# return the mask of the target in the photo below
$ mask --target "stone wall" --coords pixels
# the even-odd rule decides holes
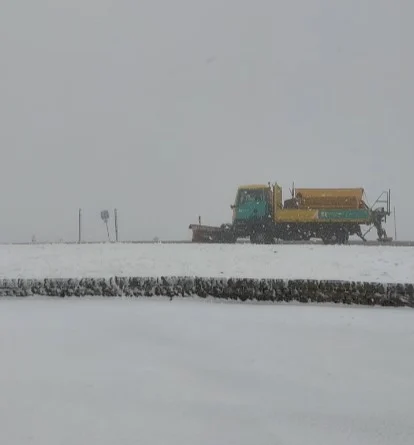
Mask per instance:
[[[171,277],[150,278],[138,277],[126,278],[122,277],[115,277],[108,279],[85,278],[81,279],[45,279],[41,280],[27,279],[0,280],[0,296],[24,296],[40,295],[57,297],[82,296],[113,296],[141,297],[164,296],[171,299],[178,296],[183,297],[197,296],[203,298],[210,297],[222,299],[245,301],[249,300],[256,301],[283,302],[296,301],[305,303],[310,302],[322,302],[369,305],[396,306],[405,306],[414,307],[414,284],[393,284],[333,281],[263,279]]]

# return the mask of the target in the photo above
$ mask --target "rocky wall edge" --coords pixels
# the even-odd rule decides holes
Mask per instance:
[[[146,297],[161,296],[172,299],[176,297],[190,297],[195,296],[203,298],[211,297],[224,300],[282,302],[296,301],[301,302],[357,304],[361,305],[402,306],[414,307],[414,285],[410,283],[377,283],[350,281],[312,280],[291,280],[269,279],[183,277],[115,277],[107,278],[57,279],[53,278],[39,279],[0,279],[0,296],[11,297],[21,297],[37,295],[55,297],[80,297],[84,296],[127,297]]]

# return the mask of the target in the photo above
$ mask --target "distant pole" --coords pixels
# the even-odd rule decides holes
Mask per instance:
[[[79,209],[78,222],[78,243],[81,244],[82,240],[82,211],[83,210]]]
[[[394,216],[394,227],[395,237],[395,241],[397,241],[397,231],[396,218],[395,205],[393,209],[394,211],[393,210]]]
[[[118,231],[118,213],[116,208],[114,211],[115,230],[116,242],[120,241],[119,240]]]

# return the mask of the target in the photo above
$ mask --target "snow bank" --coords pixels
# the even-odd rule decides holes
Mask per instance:
[[[92,295],[119,296],[199,296],[241,300],[341,302],[362,304],[413,305],[414,261],[414,248],[375,246],[282,246],[226,245],[214,246],[157,244],[149,245],[100,244],[96,245],[64,245],[0,246],[0,295],[9,296],[47,295],[51,296]]]
[[[83,278],[87,277],[108,278],[115,276],[136,277],[180,276],[291,279],[336,280],[393,283],[414,283],[414,247],[368,246],[309,246],[287,245],[262,246],[246,245],[219,245],[123,244],[67,245],[57,244],[53,245],[0,246],[0,278]]]

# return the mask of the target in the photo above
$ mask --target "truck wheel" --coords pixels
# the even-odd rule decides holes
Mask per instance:
[[[221,228],[220,241],[221,243],[232,244],[236,243],[237,239],[237,236],[233,230],[233,228],[228,224],[223,224],[219,227]]]
[[[338,243],[338,240],[336,234],[328,234],[321,237],[324,244],[327,245],[333,245]]]
[[[345,229],[339,229],[335,236],[336,238],[336,243],[339,244],[347,244],[349,240],[349,232]]]
[[[270,235],[265,232],[261,231],[257,232],[255,232],[250,235],[250,240],[251,244],[273,244],[273,239]]]
[[[237,240],[237,236],[236,236],[232,233],[226,233],[223,239],[223,243],[230,244],[235,244]]]

